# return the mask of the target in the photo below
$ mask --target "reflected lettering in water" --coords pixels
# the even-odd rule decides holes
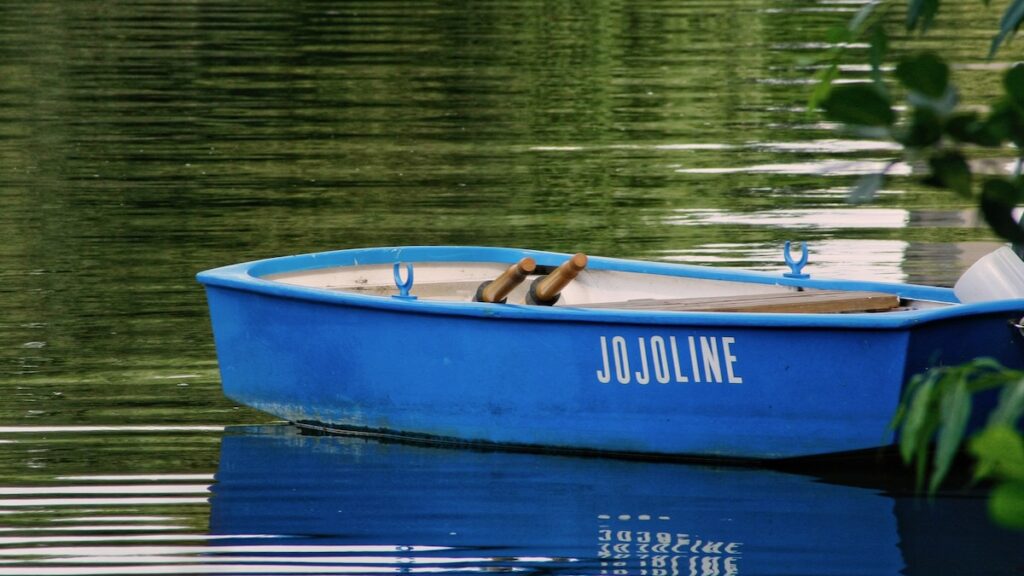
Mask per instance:
[[[55,576],[162,573],[344,574],[506,572],[584,575],[711,576],[763,574],[934,574],[944,566],[965,567],[964,573],[1011,574],[1024,563],[1017,535],[985,524],[985,500],[979,492],[965,492],[931,501],[903,496],[907,479],[866,463],[844,470],[827,463],[795,473],[762,469],[479,451],[376,442],[365,438],[303,435],[291,426],[233,427],[223,433],[204,430],[152,432],[138,431],[8,431],[7,454],[36,460],[38,474],[0,485],[0,575]],[[102,455],[105,463],[145,445],[145,460],[56,475],[45,472],[54,456]]]
[[[399,548],[406,562],[422,565],[458,562],[470,567],[580,574],[723,575],[727,574],[806,573],[811,566],[819,573],[839,572],[854,557],[863,573],[896,574],[903,566],[892,500],[868,489],[823,484],[803,476],[761,470],[428,448],[350,438],[301,436],[287,428],[268,428],[225,436],[211,506],[211,533],[225,535],[252,533],[286,535],[294,545],[369,545],[387,550],[374,562],[400,562],[391,555]],[[299,555],[303,563],[317,560]]]

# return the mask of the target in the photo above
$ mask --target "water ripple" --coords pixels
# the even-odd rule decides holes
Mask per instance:
[[[891,162],[874,160],[822,160],[794,163],[783,163],[761,164],[747,166],[706,168],[680,168],[675,172],[687,174],[723,174],[746,173],[834,176],[862,175],[884,172],[891,176],[904,176],[912,173],[910,165],[898,162],[890,166]]]
[[[0,434],[50,434],[54,433],[67,434],[111,432],[115,433],[134,432],[216,432],[223,431],[224,426],[197,425],[96,425],[73,426],[0,426]]]
[[[747,213],[728,212],[709,209],[681,209],[676,211],[675,215],[665,219],[666,223],[677,225],[717,225],[726,224],[752,226],[777,226],[795,229],[807,228],[822,229],[854,229],[863,228],[878,229],[893,228],[897,229],[906,227],[910,220],[910,214],[907,210],[878,208],[831,208],[829,209],[786,209],[770,210]]]

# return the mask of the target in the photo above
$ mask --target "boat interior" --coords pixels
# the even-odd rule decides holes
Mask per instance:
[[[951,305],[945,302],[909,299],[882,292],[813,289],[783,285],[608,270],[581,269],[560,289],[553,306],[604,309],[667,311],[808,313],[843,313],[884,312],[941,307]],[[480,299],[481,286],[511,272],[508,264],[468,262],[417,262],[414,269],[414,281],[410,294],[424,300],[471,302]],[[338,267],[276,274],[263,278],[292,285],[384,297],[399,295],[393,264]],[[519,278],[504,296],[505,302],[512,304],[532,304],[529,293],[534,284],[556,273],[556,268],[539,266]]]

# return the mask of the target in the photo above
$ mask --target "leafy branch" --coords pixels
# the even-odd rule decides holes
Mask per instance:
[[[918,486],[922,488],[929,473],[928,490],[934,493],[945,479],[962,444],[967,441],[969,451],[976,459],[975,480],[988,479],[998,482],[990,503],[993,518],[1006,525],[1024,529],[1024,440],[1015,429],[1024,413],[1024,372],[1005,368],[993,360],[981,358],[959,366],[933,368],[912,378],[906,389],[899,409],[892,422],[892,427],[900,431],[899,448],[902,460],[916,467]],[[975,397],[979,394],[1001,388],[999,400],[982,431],[969,438],[965,437]],[[928,450],[933,438],[935,442],[934,450]]]
[[[911,53],[897,60],[893,75],[903,98],[897,101],[882,69],[889,52],[889,38],[885,29],[889,0],[876,0],[864,5],[845,26],[829,33],[834,47],[827,56],[827,64],[816,75],[818,83],[810,98],[810,109],[821,108],[826,118],[863,137],[893,141],[902,145],[906,161],[923,166],[923,183],[975,201],[992,230],[1001,238],[1024,245],[1024,230],[1012,213],[1024,200],[1024,66],[1018,63],[1002,76],[1003,94],[983,108],[962,109],[949,65],[939,55],[929,52]],[[945,478],[964,444],[975,459],[975,480],[988,479],[997,483],[989,499],[991,516],[1002,524],[1024,530],[1024,441],[1019,428],[1024,408],[1024,372],[1007,369],[991,359],[977,359],[961,366],[937,367],[914,377],[908,384],[892,426],[899,431],[899,450],[904,462],[916,466],[918,485],[935,492]],[[867,40],[870,80],[836,86],[840,62],[851,43]],[[983,174],[969,156],[984,148],[1010,151],[1009,143],[1015,146],[1017,160],[1012,174]],[[1005,10],[989,49],[990,58],[1015,35],[1024,20],[1024,0],[1012,0]],[[939,0],[907,0],[906,30],[927,32],[939,13]],[[968,438],[967,433],[973,405],[979,394],[994,394],[1000,388],[998,405],[981,431]],[[886,174],[898,162],[892,159],[881,172],[863,176],[850,192],[850,202],[869,202],[885,184]]]
[[[846,27],[834,29],[830,36],[836,46],[829,55],[829,63],[817,74],[818,84],[810,98],[810,106],[822,108],[827,119],[841,123],[856,134],[869,138],[889,140],[901,144],[909,161],[924,164],[929,168],[923,182],[977,201],[983,215],[996,234],[1010,241],[1024,243],[1024,232],[1013,217],[1013,209],[1024,200],[1024,184],[1020,172],[1024,157],[1018,157],[1017,168],[1012,175],[977,177],[967,153],[973,147],[1004,148],[1009,142],[1024,152],[1024,65],[1013,66],[1003,77],[1004,94],[989,106],[987,114],[959,109],[959,92],[952,82],[949,65],[938,55],[930,52],[909,54],[897,61],[894,76],[905,93],[905,112],[901,115],[884,77],[882,66],[888,53],[889,41],[884,25],[889,2],[869,2],[857,12]],[[865,38],[869,41],[870,82],[834,85],[841,57],[849,43]],[[910,0],[906,24],[909,30],[926,30],[932,25],[938,10],[938,0]],[[1016,32],[1024,18],[1024,0],[1014,0],[1007,9],[991,47],[993,53]],[[896,162],[892,162],[882,172],[863,176],[852,191],[850,202],[869,202],[885,184],[886,173]]]

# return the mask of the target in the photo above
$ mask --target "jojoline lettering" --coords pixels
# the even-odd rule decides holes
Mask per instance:
[[[675,383],[719,383],[742,384],[744,379],[736,372],[737,358],[733,351],[736,342],[734,337],[690,336],[680,340],[673,336],[666,338],[661,336],[639,337],[627,340],[624,336],[600,336],[601,367],[595,372],[599,383],[617,382],[623,384],[635,383],[645,385],[654,382],[662,384]]]

